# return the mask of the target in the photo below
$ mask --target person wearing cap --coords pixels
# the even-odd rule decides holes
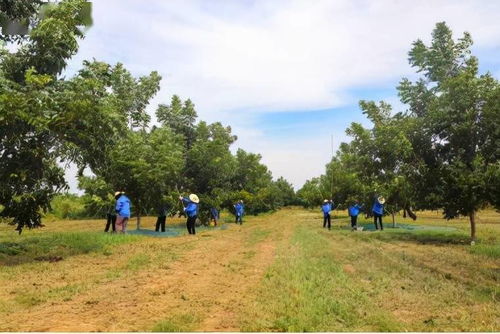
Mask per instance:
[[[198,196],[194,194],[190,194],[189,197],[184,197],[180,196],[179,198],[182,202],[184,206],[184,212],[185,212],[187,216],[187,220],[186,224],[188,231],[189,234],[195,234],[195,223],[197,218],[198,212],[198,208],[199,200]]]
[[[235,211],[236,220],[235,223],[240,223],[240,226],[242,223],[242,217],[244,213],[244,208],[243,201],[241,200],[234,205]]]
[[[117,214],[116,225],[118,231],[122,233],[126,233],[127,224],[130,217],[130,211],[131,203],[129,199],[124,192],[119,191],[115,193],[115,197],[116,201],[115,210]]]
[[[351,224],[352,230],[356,230],[357,228],[357,218],[360,212],[360,211],[363,207],[363,205],[361,205],[361,207],[356,199],[353,204],[348,208],[349,215],[351,218]]]
[[[214,223],[214,226],[218,226],[217,225],[219,218],[219,212],[216,207],[211,207],[210,210],[210,214],[211,222],[213,219]]]
[[[374,216],[374,224],[377,231],[378,229],[377,219],[380,224],[380,231],[381,230],[383,230],[382,218],[384,211],[384,207],[385,199],[383,196],[379,196],[379,197],[375,199],[372,209],[372,212]]]
[[[330,211],[332,211],[333,204],[331,200],[330,201],[326,199],[325,199],[321,208],[322,211],[324,216],[323,224],[323,228],[326,228],[328,222],[328,228],[330,231],[331,227],[331,220]]]

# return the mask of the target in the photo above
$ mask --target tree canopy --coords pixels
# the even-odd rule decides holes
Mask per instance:
[[[342,143],[336,155],[326,168],[326,174],[305,184],[298,194],[309,207],[319,198],[314,196],[314,188],[324,193],[333,178],[335,186],[331,195],[346,205],[356,197],[369,205],[376,193],[387,196],[387,210],[392,213],[413,208],[428,209],[442,209],[444,216],[449,219],[462,215],[471,218],[471,239],[475,239],[475,213],[489,204],[499,208],[500,157],[500,133],[498,126],[500,119],[500,84],[490,73],[478,74],[478,59],[471,54],[472,39],[468,32],[456,41],[447,25],[442,22],[437,24],[432,34],[432,40],[429,46],[419,40],[414,42],[409,53],[409,63],[421,76],[414,82],[404,77],[397,88],[401,101],[409,108],[395,113],[387,102],[361,101],[359,105],[372,124],[373,128],[366,128],[358,123],[352,123],[346,132],[353,140],[349,143]]]

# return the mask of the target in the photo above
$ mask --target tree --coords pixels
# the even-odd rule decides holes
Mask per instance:
[[[66,187],[62,169],[57,165],[58,149],[61,145],[60,135],[52,130],[55,121],[64,119],[64,114],[57,104],[58,97],[61,97],[62,84],[55,80],[57,75],[64,67],[68,58],[77,51],[77,39],[83,36],[75,27],[79,24],[78,13],[84,2],[76,0],[63,2],[51,9],[43,20],[33,29],[30,37],[16,53],[10,53],[0,46],[0,110],[0,153],[1,157],[0,170],[0,203],[5,209],[0,213],[2,217],[11,218],[20,234],[24,226],[36,227],[41,225],[41,211],[47,211],[54,193]],[[16,18],[16,13],[5,13]]]
[[[181,99],[177,95],[173,95],[171,101],[171,105],[160,104],[157,109],[156,114],[157,119],[162,125],[170,127],[175,133],[183,136],[185,141],[186,149],[189,150],[194,142],[196,135],[196,128],[195,123],[197,118],[197,114],[194,105],[190,99],[187,100],[183,103]]]
[[[412,143],[415,152],[425,168],[426,183],[421,185],[430,193],[431,205],[444,207],[444,216],[449,219],[461,214],[470,218],[472,241],[476,238],[475,216],[477,211],[489,203],[498,205],[491,195],[499,192],[493,186],[498,185],[499,149],[500,136],[497,124],[500,118],[500,106],[498,102],[499,83],[489,73],[479,76],[477,59],[471,53],[472,40],[468,32],[456,42],[452,39],[452,32],[444,22],[437,24],[433,32],[431,45],[427,46],[420,39],[413,43],[413,47],[409,54],[409,63],[424,75],[415,84],[404,78],[398,88],[403,102],[410,105],[409,114],[414,120]]]
[[[303,186],[297,192],[297,196],[302,202],[304,207],[309,208],[313,208],[321,204],[324,198],[326,198],[326,194],[321,193],[320,188],[320,178],[312,178],[311,180],[307,180]]]

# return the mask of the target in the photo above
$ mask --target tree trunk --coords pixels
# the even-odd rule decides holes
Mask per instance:
[[[392,218],[393,228],[397,227],[396,226],[395,221],[395,213],[393,212],[391,212]]]
[[[140,230],[140,221],[141,217],[139,213],[137,216],[136,230]]]
[[[473,211],[473,212],[469,214],[469,216],[471,227],[471,240],[474,241],[476,240],[476,233],[475,216],[475,211]]]

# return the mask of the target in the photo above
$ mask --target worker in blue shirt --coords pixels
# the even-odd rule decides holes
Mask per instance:
[[[198,208],[199,200],[198,196],[194,194],[190,194],[189,197],[184,197],[180,196],[179,198],[182,202],[184,207],[184,212],[185,212],[187,216],[187,220],[186,224],[188,231],[189,234],[195,234],[195,223],[197,218],[198,212]]]
[[[242,222],[242,217],[244,213],[244,205],[242,200],[240,200],[234,205],[235,211],[236,221],[234,222],[238,223],[238,221],[241,226]]]
[[[382,231],[383,230],[382,217],[384,213],[384,207],[385,199],[383,196],[379,196],[379,197],[375,199],[372,209],[372,212],[374,216],[374,224],[377,231],[379,228],[378,229],[377,219],[380,224],[380,228]]]
[[[359,203],[356,199],[353,204],[348,208],[349,215],[351,218],[351,224],[352,230],[356,230],[357,228],[357,218],[360,212],[363,207],[363,205],[359,205]]]
[[[217,225],[219,218],[219,212],[216,207],[211,207],[210,210],[210,214],[211,222],[213,219],[214,223],[214,226],[218,226]]]
[[[333,202],[326,199],[325,199],[321,208],[322,211],[324,216],[323,224],[323,228],[326,228],[328,222],[328,228],[330,231],[331,227],[331,222],[330,211],[334,210],[333,209]]]
[[[131,214],[131,204],[130,199],[126,196],[124,192],[118,191],[114,193],[116,201],[115,210],[117,214],[116,225],[117,230],[122,233],[126,233],[127,224]]]

